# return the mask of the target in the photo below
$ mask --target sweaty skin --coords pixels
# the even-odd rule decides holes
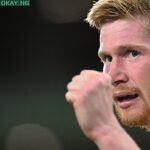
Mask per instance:
[[[115,116],[113,110],[113,103],[114,103],[119,114],[122,119],[126,124],[139,125],[148,125],[150,121],[149,116],[145,116],[145,112],[143,112],[143,109],[147,111],[146,114],[149,113],[150,107],[150,93],[149,95],[150,87],[150,77],[149,79],[150,71],[150,64],[149,60],[150,56],[150,38],[143,28],[143,26],[141,23],[141,19],[134,20],[121,19],[104,25],[101,30],[100,41],[100,47],[99,54],[104,64],[103,72],[100,72],[92,70],[84,70],[78,75],[74,77],[67,87],[68,91],[66,94],[66,98],[68,102],[72,104],[79,124],[81,128],[85,135],[93,141],[97,145],[99,149],[104,150],[138,150],[140,149],[137,145],[121,126]],[[135,94],[139,95],[130,102],[130,101],[126,104],[118,103],[120,102],[114,100],[114,96],[118,96],[118,92],[120,94]],[[130,93],[130,87],[135,90]],[[135,116],[140,121],[134,120]],[[143,123],[142,117],[146,120]],[[126,118],[128,121],[127,123]]]

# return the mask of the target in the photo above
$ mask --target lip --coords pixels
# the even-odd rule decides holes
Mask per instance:
[[[113,96],[116,100],[117,97],[122,97],[128,95],[135,94],[133,93],[132,93],[124,91],[116,91]]]
[[[137,98],[125,101],[120,102],[120,101],[117,102],[118,106],[123,109],[126,109],[134,105],[137,101],[138,96]]]
[[[114,93],[114,99],[116,103],[117,103],[120,108],[125,109],[129,108],[130,107],[136,103],[139,97],[140,96],[136,93],[124,91],[118,91]],[[124,97],[128,95],[135,95],[135,97],[133,98],[131,98],[123,100],[119,100],[118,101],[119,97]]]

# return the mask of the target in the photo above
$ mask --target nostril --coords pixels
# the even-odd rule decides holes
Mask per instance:
[[[120,71],[115,73],[111,76],[112,78],[112,84],[115,86],[126,83],[129,81],[128,75],[124,72]]]
[[[112,83],[114,86],[118,85],[122,83],[126,83],[125,82],[124,80],[115,80],[117,81],[112,81]]]

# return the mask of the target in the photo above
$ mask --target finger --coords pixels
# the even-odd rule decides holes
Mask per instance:
[[[81,75],[77,75],[73,77],[72,80],[73,81],[85,81],[87,79],[83,76]]]
[[[89,74],[87,75],[92,74],[98,74],[102,73],[95,70],[85,70],[87,69],[83,70],[80,72],[80,75],[86,75]]]
[[[87,82],[82,80],[80,81],[76,82],[78,81],[74,82],[70,82],[67,86],[68,91],[79,91],[85,87],[86,83]]]
[[[70,91],[66,93],[65,96],[67,102],[73,104],[77,98],[77,94],[76,96],[75,92],[70,92]]]

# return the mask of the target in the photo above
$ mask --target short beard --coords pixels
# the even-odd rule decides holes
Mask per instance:
[[[134,111],[132,107],[132,106],[126,109],[122,109],[116,104],[118,103],[114,103],[116,113],[118,117],[122,124],[130,127],[137,126],[142,128],[146,128],[144,127],[149,124],[150,118],[148,114],[150,114],[150,109],[148,104],[147,104],[145,99],[141,91],[137,88],[131,87],[133,88],[128,87],[126,88],[120,88],[123,89],[130,91],[130,92],[133,91],[137,93],[138,93],[138,94],[140,98],[140,111],[136,113],[136,116],[134,112],[134,114],[132,114],[132,111]]]
[[[139,112],[135,115],[137,116],[130,116],[133,115],[129,112],[131,111],[130,108],[125,110],[120,110],[116,104],[115,106],[115,110],[118,117],[122,124],[130,127],[134,127],[139,126],[137,127],[145,128],[149,123],[149,119],[150,119],[148,114],[150,114],[150,109],[146,106],[148,105],[144,104],[143,105],[141,109],[141,112]]]

